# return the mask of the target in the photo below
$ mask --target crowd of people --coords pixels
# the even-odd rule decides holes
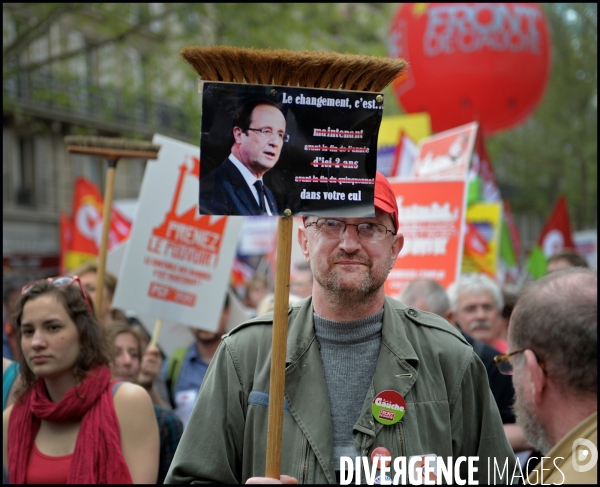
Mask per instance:
[[[375,187],[376,216],[372,218],[304,218],[297,235],[305,263],[295,266],[291,275],[280,479],[265,479],[273,297],[269,280],[257,275],[248,283],[243,301],[252,320],[226,333],[231,304],[226,296],[216,333],[190,327],[190,344],[165,356],[139,321],[111,306],[117,279],[107,272],[102,302],[95,312],[96,265],[87,263],[63,276],[42,279],[5,274],[3,292],[3,457],[5,483],[188,483],[199,481],[219,483],[338,483],[348,475],[341,458],[370,457],[380,448],[393,458],[435,453],[439,457],[480,457],[476,481],[489,483],[488,458],[514,472],[517,459],[531,483],[596,483],[597,468],[577,465],[578,448],[586,448],[597,459],[597,274],[582,257],[568,249],[551,258],[546,276],[516,291],[483,274],[463,275],[447,289],[431,279],[414,279],[395,297],[384,295],[384,283],[403,247],[396,200],[388,181],[378,172]],[[399,419],[384,421],[371,410],[377,400],[403,408]],[[465,463],[460,468],[461,478],[468,478]]]

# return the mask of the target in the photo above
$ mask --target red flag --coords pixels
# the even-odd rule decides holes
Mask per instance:
[[[574,249],[575,245],[572,238],[572,234],[570,220],[565,196],[561,194],[554,208],[552,213],[543,228],[538,240],[538,244],[547,258],[564,248],[569,248]]]
[[[71,243],[64,257],[63,264],[66,269],[72,269],[87,261],[94,261],[98,254],[102,230],[103,212],[103,198],[98,188],[95,184],[83,177],[79,177],[75,180],[74,187],[73,201],[72,236]],[[111,213],[108,247],[109,251],[115,245],[127,238],[131,227],[131,222],[121,213],[113,207]]]
[[[487,150],[484,139],[482,130],[477,131],[474,153],[472,170],[475,170],[481,181],[481,199],[484,201],[500,201],[501,199],[500,192],[489,156]]]

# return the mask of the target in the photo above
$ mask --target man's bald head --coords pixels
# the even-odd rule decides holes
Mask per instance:
[[[532,283],[521,292],[510,320],[509,333],[509,344],[512,349],[531,349],[545,366],[549,375],[555,383],[563,388],[580,393],[597,393],[597,273],[591,269],[573,267],[556,271]]]

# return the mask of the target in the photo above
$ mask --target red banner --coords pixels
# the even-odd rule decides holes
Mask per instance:
[[[463,246],[461,228],[465,219],[465,181],[408,181],[396,180],[391,182],[399,206],[399,232],[404,235],[404,246],[385,284],[385,293],[393,297],[397,296],[405,285],[417,278],[428,278],[436,280],[445,288],[455,281],[460,270]]]

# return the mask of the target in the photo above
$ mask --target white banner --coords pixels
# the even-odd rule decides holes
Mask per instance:
[[[120,268],[117,288],[113,301],[114,307],[214,332],[218,326],[242,222],[242,217],[202,216],[198,215],[199,148],[158,134],[153,137],[153,143],[161,145],[158,161],[148,161],[139,196],[136,216]]]

